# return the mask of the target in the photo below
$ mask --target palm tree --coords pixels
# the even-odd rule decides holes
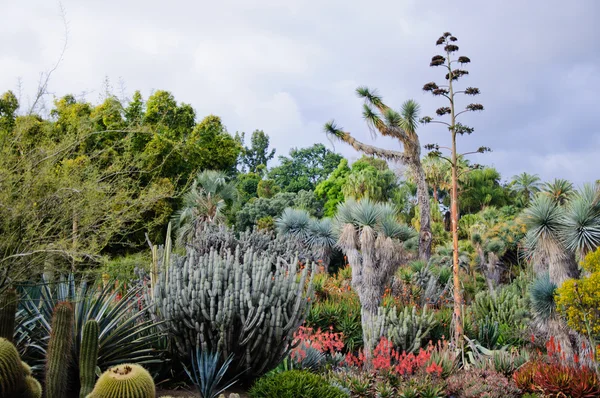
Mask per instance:
[[[378,132],[382,135],[398,139],[403,144],[403,152],[384,149],[368,145],[356,140],[350,133],[345,132],[332,121],[325,125],[325,132],[351,145],[358,151],[390,160],[398,161],[408,166],[412,173],[417,186],[417,199],[419,204],[420,216],[419,247],[419,258],[427,262],[431,254],[431,244],[432,240],[430,214],[430,205],[429,194],[425,174],[421,162],[421,145],[417,134],[418,118],[421,107],[413,100],[404,101],[399,113],[385,104],[377,93],[365,87],[359,87],[356,91],[359,97],[364,98],[363,115],[373,132]]]
[[[423,159],[422,164],[425,174],[426,180],[429,186],[431,186],[433,190],[433,197],[436,202],[439,202],[439,191],[449,186],[447,176],[447,171],[445,167],[444,160],[438,157],[427,156]]]
[[[337,238],[334,231],[331,219],[327,218],[320,220],[311,217],[307,211],[302,209],[298,209],[286,208],[280,217],[276,219],[275,224],[279,233],[286,235],[290,235],[296,238],[315,253],[321,261],[325,272],[327,272],[331,260],[331,256],[336,244]]]
[[[567,180],[563,179],[555,179],[551,182],[545,182],[541,191],[555,201],[562,205],[568,201],[574,190],[573,184]]]
[[[374,203],[367,198],[358,202],[350,200],[338,206],[338,210],[335,221],[339,234],[338,245],[345,254],[352,269],[352,286],[357,293],[361,304],[361,311],[363,335],[365,351],[365,362],[369,367],[372,356],[372,352],[382,332],[383,316],[380,311],[380,307],[385,289],[394,274],[404,259],[404,252],[403,243],[415,235],[414,230],[397,222],[396,210],[389,204]]]
[[[525,172],[521,172],[523,173],[513,176],[511,184],[511,189],[518,194],[524,196],[524,204],[527,205],[531,199],[536,193],[540,191],[540,177],[536,174],[529,174]]]
[[[176,240],[179,245],[184,245],[191,240],[199,224],[206,222],[213,223],[218,223],[223,222],[225,218],[223,212],[229,203],[233,202],[237,196],[237,191],[235,187],[232,183],[228,182],[226,174],[220,171],[210,170],[206,170],[199,173],[188,191],[183,195],[181,208],[173,214],[172,219],[174,225],[176,229],[177,238]]]

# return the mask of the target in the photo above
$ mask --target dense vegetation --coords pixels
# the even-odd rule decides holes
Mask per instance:
[[[155,397],[155,384],[195,387],[203,397],[216,397],[234,384],[255,397],[439,397],[600,396],[599,340],[600,336],[600,183],[575,187],[567,180],[541,181],[537,175],[525,172],[506,179],[493,167],[474,164],[456,149],[456,139],[474,131],[456,120],[459,113],[484,110],[482,104],[469,104],[459,111],[455,94],[478,95],[477,87],[456,88],[469,72],[461,68],[471,60],[457,54],[456,38],[447,32],[437,40],[445,55],[434,55],[430,65],[448,69],[444,84],[426,83],[423,90],[450,100],[450,106],[436,109],[437,120],[420,116],[417,102],[407,101],[396,112],[373,90],[361,86],[356,93],[365,100],[364,115],[372,130],[402,143],[401,152],[362,143],[331,121],[324,131],[364,154],[353,163],[319,143],[277,157],[266,132],[230,133],[217,115],[199,117],[190,105],[178,102],[168,91],[156,91],[146,100],[136,91],[128,102],[109,94],[96,105],[69,95],[56,99],[48,115],[24,114],[11,90],[0,96],[0,396],[55,397]],[[442,153],[443,145],[428,144],[429,154],[422,153],[417,128],[437,121],[446,124],[451,134],[450,154]]]

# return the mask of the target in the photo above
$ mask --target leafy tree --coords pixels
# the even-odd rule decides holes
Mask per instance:
[[[420,109],[418,104],[412,100],[404,102],[399,113],[385,104],[380,96],[376,92],[360,86],[356,91],[359,97],[366,99],[363,109],[363,115],[371,128],[384,136],[392,137],[399,140],[403,146],[403,152],[395,151],[379,148],[365,144],[356,140],[351,134],[336,126],[335,122],[331,121],[325,125],[325,132],[353,146],[356,150],[369,155],[373,155],[390,160],[398,161],[409,166],[417,186],[417,194],[420,212],[419,251],[419,258],[427,262],[431,254],[431,245],[432,239],[430,223],[430,210],[429,193],[420,157],[421,151],[421,145],[416,131]]]
[[[244,147],[242,151],[240,160],[244,170],[251,172],[257,172],[262,165],[265,169],[268,163],[275,155],[276,149],[269,150],[269,144],[270,140],[268,135],[261,130],[256,130],[252,133],[251,140],[251,147]],[[244,134],[242,134],[241,139],[243,142],[244,138]]]
[[[198,225],[205,223],[219,223],[225,220],[224,212],[227,205],[231,205],[236,198],[237,194],[235,186],[227,180],[226,174],[222,171],[206,170],[198,174],[191,187],[183,196],[182,206],[173,215],[173,219],[178,242],[181,246],[187,243],[192,239]]]
[[[507,203],[506,193],[503,187],[500,183],[500,173],[495,169],[491,167],[483,167],[485,168],[470,170],[465,177],[465,183],[461,187],[459,191],[460,195],[459,203],[464,213],[474,213],[488,206],[492,206],[501,207]]]
[[[272,198],[276,194],[280,192],[281,188],[276,184],[274,180],[268,179],[266,180],[261,180],[258,184],[257,189],[257,193],[258,197],[263,198]]]
[[[324,180],[335,170],[342,158],[342,156],[331,151],[322,144],[316,144],[311,147],[299,149],[291,149],[289,157],[281,156],[279,158],[280,165],[271,169],[269,173],[269,178],[273,179],[280,186],[284,192],[298,192],[301,190],[314,190],[317,185]]]
[[[538,192],[540,191],[540,177],[536,174],[530,174],[524,171],[523,173],[513,176],[511,184],[511,189],[521,197],[525,206],[527,206],[532,197]]]
[[[239,195],[239,201],[242,205],[248,202],[252,198],[258,197],[258,186],[262,179],[260,175],[256,173],[241,173],[236,176],[236,185]]]
[[[134,94],[132,99],[127,106],[124,111],[125,119],[128,127],[136,127],[141,125],[143,120],[144,114],[144,103],[143,99],[139,90],[134,92]]]
[[[16,118],[16,112],[19,107],[18,101],[16,97],[12,91],[8,91],[0,97],[0,131],[11,131],[14,126]]]
[[[337,209],[338,204],[344,201],[344,195],[343,188],[351,171],[348,165],[347,159],[342,159],[338,166],[328,178],[317,185],[315,189],[315,193],[316,197],[324,202],[324,217],[330,217],[334,216]]]
[[[342,189],[345,197],[357,200],[368,198],[375,202],[386,202],[392,198],[398,186],[396,176],[393,171],[389,170],[387,163],[382,160],[369,158],[364,156],[353,164],[351,173],[346,177],[346,181]]]
[[[458,39],[449,32],[445,32],[437,41],[435,45],[443,45],[445,55],[434,55],[429,66],[435,67],[442,66],[447,70],[445,77],[446,84],[439,86],[434,81],[424,85],[423,90],[437,96],[443,96],[448,100],[449,106],[438,108],[435,113],[439,116],[450,115],[450,123],[436,120],[428,116],[420,120],[424,123],[441,123],[448,127],[451,134],[451,147],[441,147],[436,144],[425,146],[433,150],[432,155],[441,156],[440,148],[450,150],[451,158],[445,158],[450,164],[452,172],[451,201],[451,229],[453,240],[453,254],[454,312],[453,316],[454,330],[453,340],[462,344],[463,325],[462,314],[462,300],[459,273],[458,223],[459,217],[458,195],[459,173],[459,155],[456,143],[457,135],[471,134],[474,129],[457,122],[457,117],[466,112],[484,110],[483,105],[475,103],[467,105],[464,110],[456,112],[457,94],[476,95],[480,93],[479,88],[469,87],[461,91],[456,91],[454,85],[459,79],[468,74],[467,70],[456,68],[456,64],[464,65],[470,63],[470,59],[465,56],[460,56],[454,59],[454,55],[460,48],[455,44]],[[483,153],[491,149],[481,146],[477,151],[468,153]]]

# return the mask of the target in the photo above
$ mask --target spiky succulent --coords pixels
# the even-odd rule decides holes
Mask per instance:
[[[550,280],[548,274],[539,277],[533,282],[530,288],[530,298],[532,310],[534,317],[542,321],[545,321],[551,318],[555,312],[556,306],[554,298],[554,294],[558,286]]]

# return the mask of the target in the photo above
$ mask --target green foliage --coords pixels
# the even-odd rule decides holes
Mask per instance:
[[[203,351],[197,346],[194,354],[191,359],[192,365],[192,369],[185,369],[191,380],[199,391],[202,398],[215,398],[224,391],[236,383],[238,379],[234,379],[222,384],[222,380],[226,373],[233,359],[232,353],[226,358],[219,367],[220,357],[219,353],[210,353]]]
[[[316,301],[311,307],[306,319],[307,326],[317,329],[326,330],[330,330],[334,333],[341,333],[345,348],[351,352],[354,352],[362,347],[363,338],[362,333],[360,303],[355,295],[351,295],[350,292],[339,297],[332,297],[322,301]]]
[[[345,198],[352,198],[356,200],[367,198],[375,202],[386,202],[394,196],[394,192],[397,188],[397,178],[393,171],[389,170],[386,162],[380,159],[375,159],[364,156],[354,163],[350,172],[347,177],[342,189]]]
[[[500,185],[500,173],[495,169],[491,167],[484,167],[486,168],[472,170],[466,176],[466,182],[461,186],[460,201],[461,212],[468,213],[473,213],[478,211],[487,206],[495,206],[499,207],[507,204],[507,197],[505,189]]]
[[[317,185],[315,189],[315,196],[319,199],[324,201],[324,216],[331,217],[335,215],[338,204],[344,201],[344,196],[343,189],[351,170],[348,166],[348,162],[347,159],[342,159],[336,169],[330,174],[328,178]]]
[[[86,398],[89,393],[93,390],[96,379],[96,371],[98,355],[98,346],[99,328],[98,323],[94,320],[88,320],[85,324],[83,331],[79,359],[80,398]]]
[[[402,351],[409,353],[410,352],[416,353],[424,345],[436,323],[433,311],[428,313],[425,308],[419,313],[414,305],[411,309],[407,306],[402,309],[395,308],[391,308],[386,311],[385,324],[385,335],[396,347],[400,347]]]
[[[259,198],[265,198],[270,199],[275,195],[280,192],[281,188],[276,184],[274,180],[266,179],[268,180],[262,180],[258,183],[257,188],[257,194]]]
[[[73,335],[73,327],[74,319],[73,306],[67,302],[61,302],[55,307],[52,322],[52,332],[48,343],[45,379],[46,396],[49,398],[65,397],[69,383],[69,369],[71,365],[72,357]]]
[[[244,147],[240,155],[240,161],[242,168],[250,173],[255,173],[262,167],[266,168],[267,164],[274,156],[276,151],[275,149],[269,150],[269,136],[261,130],[255,130],[251,136],[251,147]],[[244,135],[242,132],[241,141],[244,141]]]
[[[92,391],[87,398],[119,398],[123,397],[136,398],[154,398],[156,395],[154,382],[148,371],[141,366],[134,364],[122,364],[109,369],[101,375]]]
[[[250,397],[255,398],[346,398],[348,395],[338,388],[331,385],[322,376],[311,373],[307,371],[291,370],[273,375],[266,376],[258,380],[249,391]]]
[[[299,149],[292,149],[290,152],[290,157],[280,156],[279,159],[280,165],[271,169],[269,175],[284,192],[298,192],[302,190],[314,190],[317,185],[326,179],[336,168],[342,159],[341,155],[334,153],[329,150],[322,144],[316,144],[311,147]]]
[[[247,203],[250,199],[258,197],[258,184],[261,182],[262,178],[258,173],[244,173],[246,174],[239,173],[236,178],[236,186],[238,191],[239,197],[239,202],[243,204]]]
[[[15,320],[19,299],[15,289],[10,288],[1,293],[0,298],[0,338],[4,338],[11,342],[13,341],[13,337],[15,330]]]

